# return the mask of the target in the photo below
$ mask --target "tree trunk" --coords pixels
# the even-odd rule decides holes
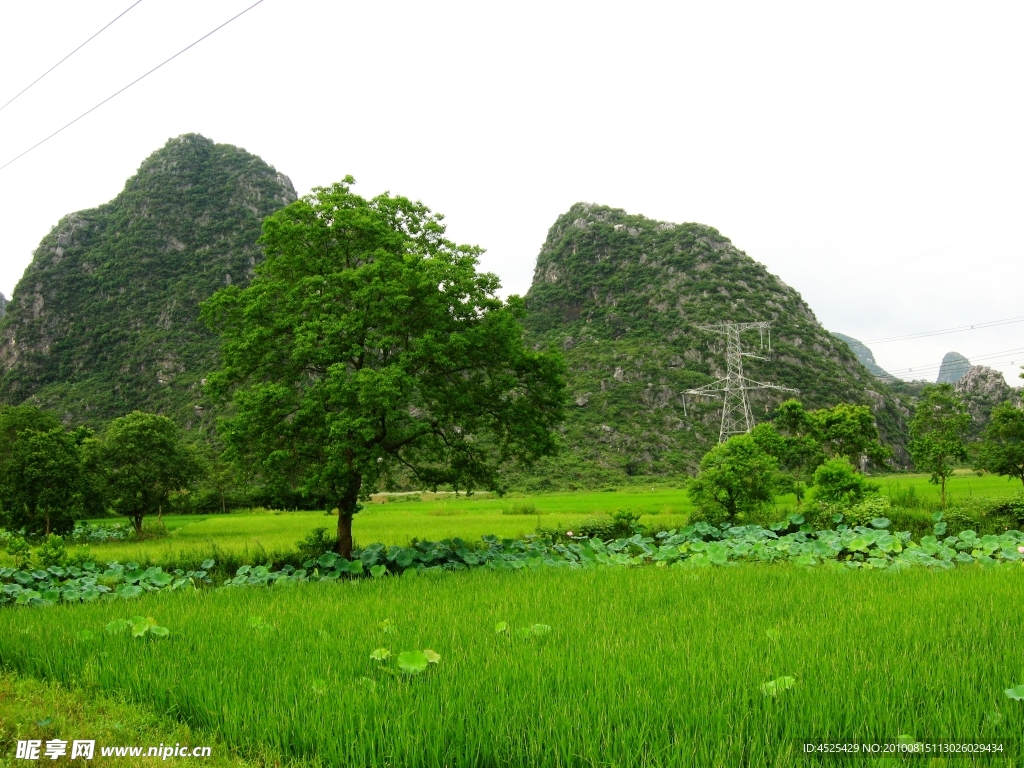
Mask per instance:
[[[946,496],[945,489],[946,479],[945,475],[941,475],[941,506],[944,510],[946,507]]]
[[[222,504],[222,514],[226,514],[226,508],[225,497],[223,492],[220,492],[220,497]]]
[[[134,516],[133,521],[134,527],[137,535],[141,535],[142,531],[142,516]]]
[[[46,523],[45,534],[48,539],[51,532],[51,524],[50,515],[47,511],[46,516]]]
[[[352,529],[352,519],[358,508],[358,500],[362,480],[361,476],[356,475],[351,477],[338,503],[338,532],[335,552],[346,559],[351,559],[353,546]]]
[[[352,533],[352,515],[344,514],[339,510],[338,533],[336,548],[337,554],[351,561],[353,544]]]

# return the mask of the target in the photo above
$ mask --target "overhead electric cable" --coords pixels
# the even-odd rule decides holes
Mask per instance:
[[[108,28],[143,0],[137,0],[112,20],[73,50],[49,69],[47,70],[0,107],[0,112],[36,84],[92,40]]]
[[[997,227],[953,243],[948,244],[921,254],[916,255],[911,257],[862,274],[857,275],[807,292],[805,293],[809,295],[865,277],[873,275],[915,260],[970,241],[1004,228],[1016,222],[1011,222]]]
[[[861,343],[866,344],[875,344],[914,339],[959,332],[982,329],[1020,322],[1024,322],[1024,317],[1019,317],[1002,320],[993,321],[962,326],[948,329],[910,334],[901,336],[870,340]]]
[[[1009,360],[1010,364],[1015,364],[1015,360],[1024,353],[1024,347],[974,356],[969,357],[973,365],[975,361],[991,361],[995,358],[1007,356],[1014,356],[1013,359]],[[935,364],[931,363],[902,369],[896,369],[888,372],[892,374],[903,373],[914,373],[936,371],[941,369],[942,363]]]
[[[232,22],[263,2],[264,0],[257,1],[161,63],[145,73],[59,129],[2,165],[0,170],[4,169],[19,159],[51,139],[69,127],[159,69]]]

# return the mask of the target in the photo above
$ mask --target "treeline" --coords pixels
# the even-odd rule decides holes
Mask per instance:
[[[0,527],[34,537],[70,533],[76,520],[103,517],[113,513],[128,518],[137,532],[141,532],[144,517],[166,513],[226,512],[234,508],[266,505],[278,508],[322,508],[323,499],[306,497],[288,487],[247,482],[243,471],[207,444],[188,444],[175,422],[168,417],[136,411],[113,421],[99,435],[86,426],[67,431],[53,414],[32,405],[0,406]]]
[[[891,450],[882,444],[869,407],[842,403],[832,408],[807,411],[798,400],[788,400],[775,411],[772,421],[757,426],[748,434],[735,436],[708,452],[701,461],[697,478],[689,485],[689,494],[704,518],[715,523],[756,522],[759,514],[779,494],[794,493],[799,507],[808,492],[820,511],[839,516],[879,488],[864,477],[868,463],[883,469],[891,458]],[[931,482],[941,487],[941,506],[946,507],[946,483],[957,468],[967,466],[1020,480],[1024,485],[1024,410],[1007,401],[994,409],[981,441],[971,456],[967,446],[971,417],[962,399],[948,383],[924,388],[909,425],[910,439],[908,448],[917,470],[929,474]]]

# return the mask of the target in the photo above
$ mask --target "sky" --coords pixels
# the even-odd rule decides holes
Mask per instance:
[[[451,239],[487,248],[481,266],[500,275],[506,294],[527,292],[539,249],[552,222],[577,200],[609,205],[660,220],[709,224],[803,295],[824,327],[868,342],[881,366],[904,379],[934,379],[943,354],[952,349],[1001,371],[1014,386],[1024,360],[1024,141],[1024,47],[1019,44],[1024,5],[1018,2],[616,2],[417,2],[361,3],[266,0],[0,172],[0,291],[9,297],[39,241],[62,216],[114,198],[144,159],[170,138],[190,131],[248,149],[291,178],[300,195],[353,174],[362,195],[388,191],[416,198],[445,215]],[[0,166],[244,9],[256,0],[144,0],[0,112]],[[6,101],[128,7],[135,0],[0,0],[0,104]],[[884,339],[1017,318],[1023,321],[901,341]]]

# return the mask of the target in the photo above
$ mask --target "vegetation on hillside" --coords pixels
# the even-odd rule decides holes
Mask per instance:
[[[225,284],[246,285],[263,254],[256,244],[263,218],[296,198],[290,182],[259,158],[233,146],[190,134],[173,139],[147,159],[117,197],[100,207],[68,215],[42,240],[8,304],[0,328],[0,402],[11,404],[30,402],[51,409],[63,423],[101,428],[109,420],[137,409],[166,414],[185,427],[209,423],[203,412],[201,381],[216,364],[217,341],[198,320],[199,304]]]
[[[567,361],[572,400],[563,434],[564,451],[523,482],[530,487],[593,485],[637,475],[688,474],[717,439],[720,413],[716,400],[684,399],[682,391],[711,382],[725,372],[724,338],[699,329],[699,325],[726,321],[771,321],[771,360],[745,360],[751,378],[798,388],[800,399],[813,409],[845,403],[869,406],[885,440],[901,445],[907,412],[858,361],[847,345],[823,329],[800,296],[712,228],[698,224],[668,224],[603,206],[576,204],[554,224],[540,253],[527,302],[527,325],[534,345],[562,348]],[[771,391],[750,393],[755,417],[763,420],[787,395]],[[762,353],[759,336],[747,335],[745,343],[752,352]]]

